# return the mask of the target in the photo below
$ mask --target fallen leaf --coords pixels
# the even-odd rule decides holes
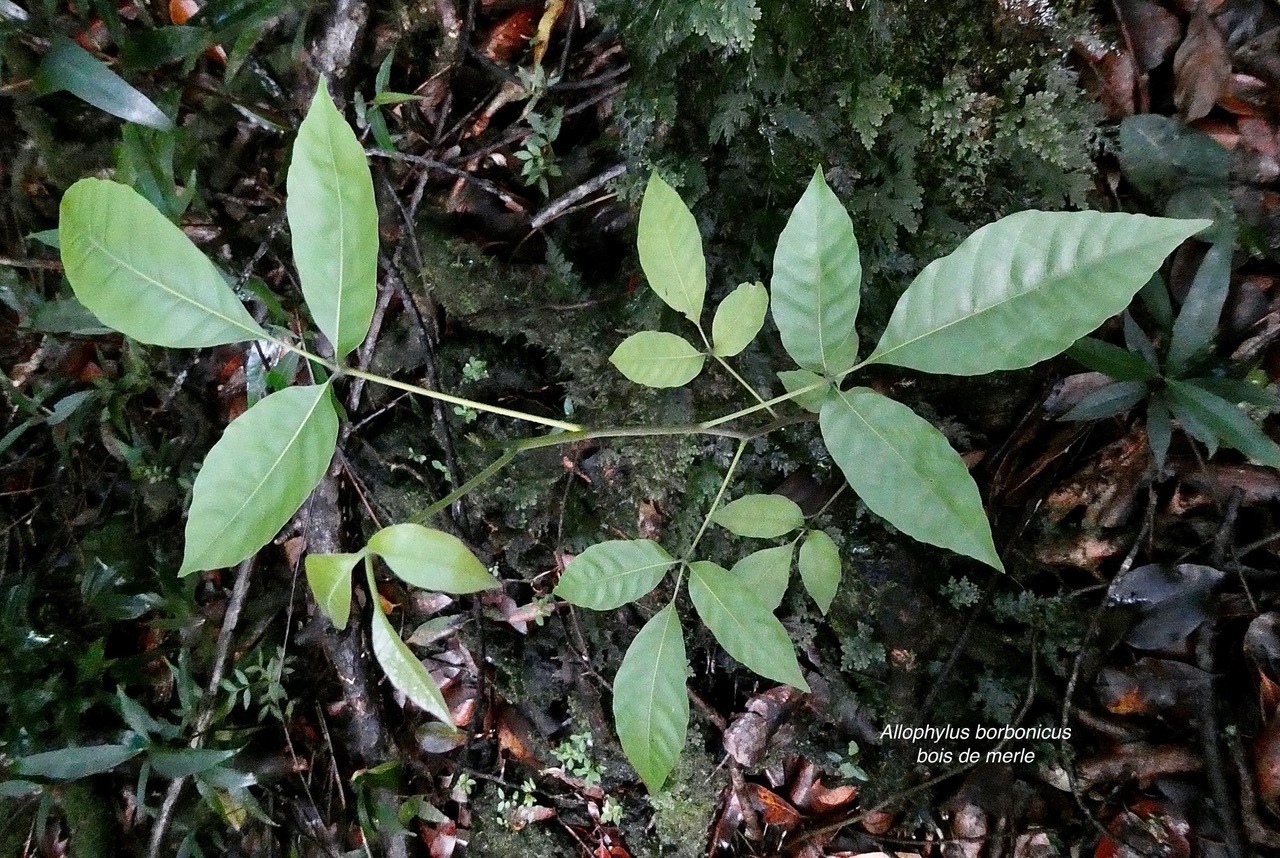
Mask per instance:
[[[480,46],[480,52],[489,59],[498,62],[507,62],[519,54],[528,44],[535,31],[537,14],[533,8],[522,8],[510,13],[491,28],[485,36]]]
[[[1152,564],[1132,569],[1115,579],[1108,594],[1108,606],[1137,609],[1140,619],[1127,635],[1127,642],[1138,649],[1164,650],[1183,640],[1211,615],[1215,602],[1214,591],[1224,578],[1224,573],[1210,567],[1193,564],[1180,564],[1173,567]]]
[[[1144,71],[1151,71],[1164,62],[1182,37],[1181,27],[1176,16],[1149,0],[1117,0],[1116,4],[1122,23],[1132,42],[1132,47],[1140,68]]]
[[[783,798],[765,787],[754,783],[748,783],[747,788],[753,807],[760,815],[761,820],[767,824],[788,830],[799,824],[801,817],[795,808]]]
[[[1198,13],[1191,19],[1186,38],[1176,52],[1174,59],[1175,90],[1174,100],[1184,120],[1190,122],[1207,115],[1225,91],[1231,71],[1231,59],[1223,36],[1213,19],[1203,13]]]

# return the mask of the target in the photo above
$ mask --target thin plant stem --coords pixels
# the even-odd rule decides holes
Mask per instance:
[[[424,524],[434,516],[490,479],[515,458],[522,451],[514,447],[507,450],[491,464],[444,497],[430,505],[413,520],[420,524]]]
[[[692,556],[694,550],[709,526],[711,519],[718,507],[736,470],[747,443],[747,439],[740,439],[736,451],[730,464],[717,494],[698,532],[684,555],[684,562],[688,563],[688,558]]]
[[[772,406],[766,403],[757,390],[745,380],[742,376],[738,374],[724,358],[714,354],[712,355],[720,364],[743,388],[747,390],[758,403],[769,412],[770,416],[776,418],[777,415]]]

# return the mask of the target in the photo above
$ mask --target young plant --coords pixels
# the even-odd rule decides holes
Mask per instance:
[[[754,405],[690,425],[591,428],[470,400],[350,367],[346,359],[367,335],[374,307],[378,234],[372,184],[364,153],[321,84],[298,134],[287,180],[287,211],[303,298],[334,357],[308,351],[291,331],[268,331],[250,316],[220,274],[182,232],[129,187],[93,178],[76,183],[62,201],[60,236],[65,271],[78,299],[106,325],[144,342],[171,347],[200,347],[257,340],[301,357],[314,381],[268,394],[231,423],[208,455],[195,482],[180,574],[234,565],[255,553],[296,513],[324,474],[335,451],[340,418],[332,388],[344,375],[364,379],[468,409],[548,427],[554,432],[513,442],[496,461],[428,509],[424,521],[493,475],[522,452],[592,438],[703,434],[735,439],[738,449],[697,535],[675,555],[652,540],[615,540],[588,547],[568,565],[554,592],[575,605],[605,611],[636,601],[674,575],[669,600],[644,626],[627,651],[615,679],[614,712],[623,749],[651,791],[661,789],[684,743],[689,715],[684,638],[678,599],[686,586],[694,612],[731,656],[763,677],[807,689],[789,634],[774,615],[796,559],[804,588],[825,613],[842,574],[838,548],[829,534],[810,528],[798,506],[783,497],[751,494],[723,504],[748,441],[807,418],[777,416],[788,401],[815,414],[826,447],[865,506],[909,535],[1002,569],[976,486],[944,435],[906,407],[866,387],[846,387],[845,377],[872,363],[965,375],[1024,367],[1056,354],[1121,310],[1171,250],[1208,223],[1120,214],[1022,212],[980,229],[950,255],[927,266],[904,293],[877,347],[862,360],[856,329],[861,272],[850,216],[816,173],[779,238],[770,290],[759,282],[740,285],[716,308],[709,335],[702,323],[707,272],[695,220],[674,190],[653,176],[640,211],[640,261],[654,292],[695,327],[701,347],[671,332],[643,331],[622,342],[610,359],[628,378],[651,387],[676,387],[692,381],[711,357],[750,391]],[[350,616],[353,571],[362,563],[371,592],[377,558],[410,586],[469,594],[498,584],[461,540],[420,524],[403,522],[379,530],[359,552],[307,557],[307,579],[318,606],[340,628]],[[428,713],[452,723],[440,690],[398,635],[375,598],[370,600],[372,651],[394,686]],[[764,324],[770,303],[783,345],[797,366],[778,373],[786,393],[766,401],[727,362],[749,346]],[[769,539],[795,533],[790,544],[756,550],[729,569],[697,555],[698,543],[712,523],[744,538]],[[762,411],[774,416],[770,424],[730,427]]]

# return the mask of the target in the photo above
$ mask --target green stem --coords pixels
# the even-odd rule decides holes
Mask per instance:
[[[770,416],[776,418],[777,415],[772,406],[766,403],[757,390],[738,374],[724,358],[713,354],[712,355],[731,376],[738,381],[743,388],[747,390],[760,405],[769,412]]]
[[[807,517],[815,520],[825,512],[830,506],[844,491],[848,486],[848,482],[843,482],[839,487],[815,514]]]
[[[506,451],[491,464],[443,498],[430,505],[413,520],[417,523],[424,524],[437,514],[494,476],[521,452],[520,448],[512,447]]]
[[[687,564],[697,545],[709,526],[712,518],[724,495],[744,452],[748,439],[743,438],[739,442],[735,454],[730,464],[717,494],[698,532],[683,557],[683,562]]]

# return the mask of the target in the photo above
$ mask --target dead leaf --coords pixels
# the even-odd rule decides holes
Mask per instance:
[[[1164,650],[1184,640],[1211,615],[1216,601],[1214,591],[1225,577],[1223,572],[1210,567],[1193,564],[1179,564],[1173,567],[1151,564],[1130,570],[1113,581],[1108,596],[1108,606],[1134,608],[1141,617],[1125,638],[1132,647],[1148,650]]]
[[[1099,692],[1104,706],[1111,712],[1118,715],[1171,715],[1184,719],[1196,714],[1200,700],[1210,687],[1210,676],[1203,671],[1193,666],[1170,660],[1147,657],[1126,668],[1105,667],[1099,674]]]
[[[1211,111],[1225,90],[1231,71],[1231,59],[1223,36],[1213,19],[1202,12],[1192,18],[1186,37],[1174,57],[1175,90],[1174,100],[1184,120],[1190,122],[1205,116]]]
[[[498,62],[508,62],[522,52],[535,32],[536,11],[531,8],[523,8],[514,11],[502,19],[487,32],[480,46],[480,52],[489,59]]]
[[[767,824],[788,830],[798,825],[801,819],[800,815],[792,805],[780,796],[763,786],[753,783],[747,783],[747,790],[753,807],[760,815],[761,820]]]
[[[1160,776],[1200,771],[1204,765],[1201,758],[1189,749],[1181,746],[1155,746],[1144,743],[1135,743],[1117,748],[1106,753],[1082,759],[1077,766],[1077,778],[1082,789],[1087,790],[1104,783],[1126,782],[1131,780],[1146,783]]]
[[[1135,113],[1134,94],[1138,79],[1138,67],[1132,55],[1127,50],[1087,46],[1083,41],[1076,41],[1075,54],[1083,63],[1080,80],[1085,89],[1091,96],[1102,104],[1108,118],[1120,119]]]
[[[1140,68],[1148,72],[1162,64],[1182,37],[1181,27],[1176,16],[1149,0],[1117,0],[1116,4],[1124,28],[1132,42],[1132,47]]]

